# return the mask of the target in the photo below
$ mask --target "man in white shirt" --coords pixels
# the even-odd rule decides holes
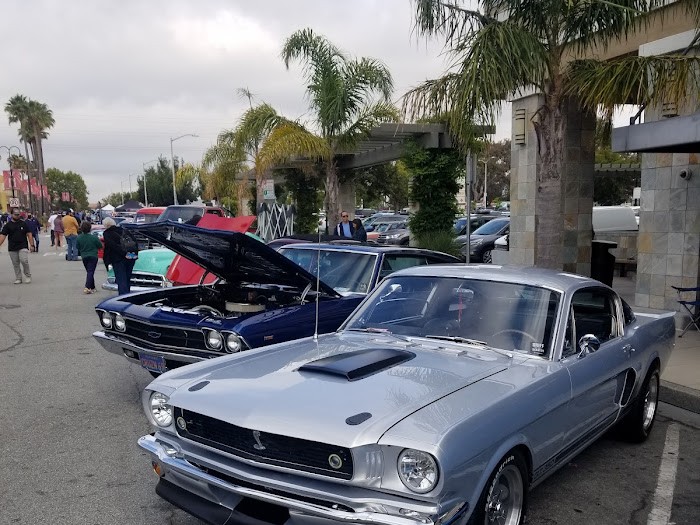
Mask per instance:
[[[51,246],[54,246],[55,240],[54,226],[54,222],[57,217],[57,216],[56,212],[52,212],[52,213],[48,219],[49,227],[50,225]]]

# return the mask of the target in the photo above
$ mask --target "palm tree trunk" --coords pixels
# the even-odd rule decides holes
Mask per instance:
[[[333,157],[328,160],[326,168],[325,195],[326,222],[330,233],[336,227],[339,221],[340,213],[340,192],[337,166]]]
[[[36,155],[38,162],[39,174],[38,179],[43,182],[45,175],[43,157],[43,153],[41,139],[41,134],[42,130],[38,126],[34,126],[34,131],[36,143],[37,148]]]
[[[540,267],[556,269],[562,269],[562,254],[564,223],[563,179],[566,127],[566,123],[561,99],[549,95],[546,103],[536,112],[539,117],[534,125],[538,140],[538,154],[537,221],[535,232],[535,264]]]
[[[269,175],[269,170],[261,171],[263,170],[256,170],[256,202],[258,207],[264,202],[263,181]]]

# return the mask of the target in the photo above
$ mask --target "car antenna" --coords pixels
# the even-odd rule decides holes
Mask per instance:
[[[320,255],[321,251],[320,247],[321,239],[321,232],[320,228],[317,228],[318,232],[318,239],[317,262],[317,271],[316,294],[316,300],[315,323],[313,340],[317,342],[318,340],[319,308],[320,274],[321,269],[320,260]]]

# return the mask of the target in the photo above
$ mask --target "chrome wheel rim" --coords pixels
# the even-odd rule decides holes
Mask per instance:
[[[658,382],[659,384],[658,374],[654,373],[651,377],[645,394],[643,412],[643,428],[646,432],[650,428],[654,420],[658,401]]]
[[[515,465],[508,465],[501,470],[487,499],[486,506],[486,514],[485,525],[518,525],[521,518],[524,497],[523,482],[520,470]]]
[[[492,255],[491,250],[488,250],[484,252],[483,257],[483,262],[486,263],[491,263],[492,261]]]

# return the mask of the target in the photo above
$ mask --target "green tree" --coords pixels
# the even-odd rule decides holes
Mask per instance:
[[[325,191],[325,206],[330,228],[334,227],[340,214],[339,193],[339,180],[336,155],[343,152],[352,151],[359,141],[367,136],[371,128],[381,122],[397,120],[396,110],[388,100],[393,90],[393,82],[389,70],[380,62],[372,58],[350,59],[325,37],[315,34],[310,28],[294,32],[283,45],[282,57],[288,69],[292,61],[299,60],[303,65],[303,72],[307,85],[306,90],[314,125],[320,135],[315,135],[298,122],[282,124],[271,131],[260,152],[263,167],[275,165],[299,157],[305,157],[322,163],[324,167]],[[375,95],[379,97],[379,101],[374,100]]]
[[[130,199],[138,200],[138,192],[126,192],[122,193],[117,191],[116,193],[112,193],[103,198],[100,202],[104,205],[109,204],[115,207],[119,206],[126,202]]]
[[[425,149],[413,142],[408,142],[404,147],[404,154],[401,159],[405,166],[408,173],[413,179],[411,190],[411,199],[418,204],[420,209],[409,219],[409,224],[412,234],[422,246],[427,246],[431,236],[453,234],[453,228],[454,220],[458,212],[455,196],[459,190],[459,179],[464,176],[462,159],[457,150],[443,150]]]
[[[638,184],[638,174],[626,172],[615,174],[603,172],[596,175],[594,181],[594,202],[602,206],[618,205],[630,200],[633,194],[634,187]],[[611,143],[611,124],[609,120],[603,119],[598,119],[596,129],[595,160],[597,164],[639,164],[639,158],[637,154],[626,153],[622,154],[612,152]]]
[[[541,221],[538,234],[557,237],[563,234],[561,203],[567,120],[565,109],[573,96],[585,108],[596,112],[601,106],[608,115],[621,103],[656,106],[663,102],[674,102],[683,107],[690,92],[696,98],[700,92],[699,57],[677,55],[649,56],[626,55],[612,60],[579,57],[596,57],[612,43],[648,26],[652,20],[664,21],[664,2],[643,0],[478,0],[479,11],[473,10],[461,0],[415,0],[417,29],[420,34],[441,36],[454,66],[441,78],[427,81],[409,92],[404,99],[404,110],[413,118],[450,111],[452,132],[465,143],[474,135],[473,129],[464,123],[493,123],[505,99],[518,95],[521,89],[532,86],[543,95],[544,103],[537,111],[532,120],[537,135],[539,160],[538,181],[539,195],[553,206],[553,220]],[[547,267],[560,267],[560,248],[538,249],[536,264]],[[687,0],[677,4],[700,20],[700,2]]]
[[[169,160],[162,156],[160,156],[157,163],[150,166],[144,171],[144,176],[138,178],[138,187],[137,194],[139,202],[145,202],[144,185],[144,178],[145,176],[147,188],[149,204],[156,206],[167,206],[173,204],[172,179],[172,172]],[[198,195],[195,185],[196,177],[188,175],[184,177],[176,177],[177,188],[176,186],[178,202],[183,203],[196,200]],[[181,160],[176,157],[175,162],[176,175],[180,170]]]
[[[477,156],[477,174],[476,179],[472,186],[473,193],[472,198],[478,203],[482,202],[484,194],[484,179],[485,167],[484,163],[486,162],[486,174],[488,190],[486,195],[488,202],[496,200],[510,200],[511,143],[510,139],[504,141],[484,144],[483,149]]]
[[[365,208],[375,208],[382,207],[388,201],[392,209],[397,211],[407,206],[408,202],[409,182],[409,175],[402,161],[397,162],[378,165],[363,169],[357,170],[352,175],[355,182],[356,192],[356,198],[362,201]]]
[[[304,170],[297,168],[282,168],[278,172],[285,177],[285,186],[291,196],[295,209],[295,222],[294,227],[295,233],[316,233],[318,229],[318,218],[317,214],[322,202],[321,191],[321,182],[317,170]]]
[[[48,190],[55,205],[62,209],[70,208],[87,209],[89,205],[87,197],[88,193],[85,183],[81,175],[70,171],[64,172],[56,168],[49,168],[46,172]],[[70,200],[63,200],[63,192],[68,192],[70,195]]]

